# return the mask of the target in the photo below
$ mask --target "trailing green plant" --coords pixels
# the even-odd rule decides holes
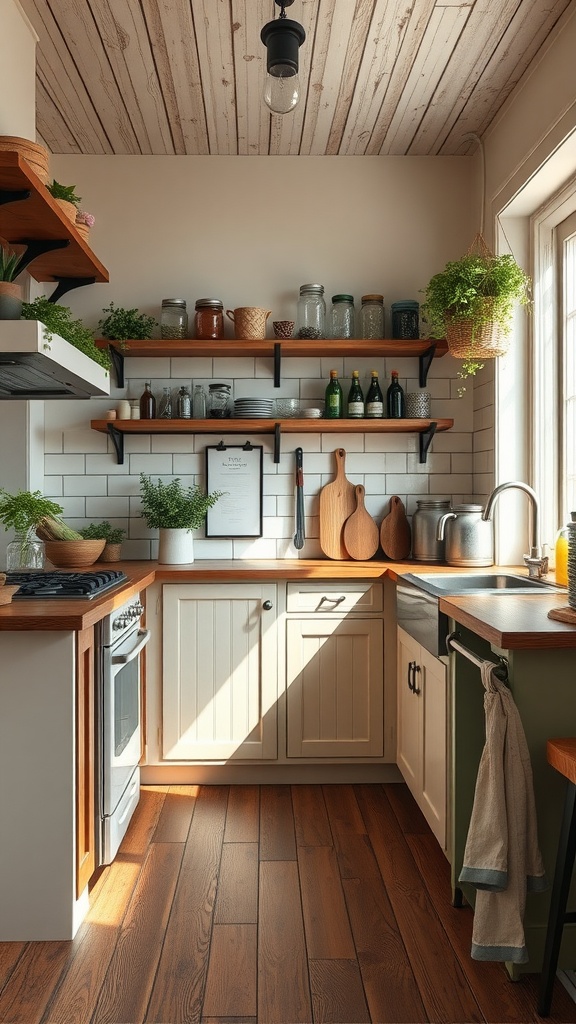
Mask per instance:
[[[153,317],[140,313],[137,308],[127,309],[115,306],[112,301],[108,307],[103,308],[103,312],[108,315],[99,321],[98,325],[103,337],[113,340],[123,341],[128,340],[145,340],[151,338],[157,322]]]
[[[85,527],[81,528],[79,532],[84,539],[105,539],[108,544],[120,544],[126,536],[125,529],[118,527],[112,527],[109,521],[104,521],[100,523],[92,523]]]
[[[19,267],[24,254],[18,254],[0,245],[0,281],[11,282],[16,278],[19,272]]]
[[[53,198],[71,202],[77,207],[81,201],[81,197],[77,196],[75,192],[76,185],[65,186],[54,179],[51,183],[46,186]]]
[[[466,322],[470,328],[470,353],[463,361],[459,376],[464,377],[472,375],[484,365],[474,357],[474,347],[483,329],[493,324],[498,326],[502,335],[507,337],[511,330],[514,304],[530,305],[531,280],[510,254],[497,256],[489,252],[482,239],[483,248],[467,252],[460,260],[448,262],[443,271],[433,276],[426,289],[421,313],[427,323],[430,336],[434,338],[444,338],[451,323]]]
[[[27,533],[38,526],[45,517],[57,517],[63,512],[63,508],[55,502],[45,497],[38,490],[33,492],[20,490],[14,494],[10,494],[4,489],[0,487],[0,521],[6,530],[13,528],[17,533]]]
[[[142,515],[150,529],[159,529],[164,528],[193,530],[199,528],[203,523],[207,512],[224,493],[217,491],[208,494],[204,493],[199,486],[184,487],[179,477],[166,484],[159,478],[155,484],[150,477],[141,472],[140,479],[140,486],[142,501]]]
[[[23,303],[21,315],[23,319],[40,321],[44,326],[44,339],[48,348],[53,334],[59,335],[83,353],[108,370],[110,366],[110,357],[107,349],[98,349],[95,344],[92,332],[78,319],[73,319],[70,308],[57,303],[53,303],[44,296],[39,296],[31,303]]]

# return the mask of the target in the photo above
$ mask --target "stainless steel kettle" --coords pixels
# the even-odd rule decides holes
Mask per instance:
[[[475,504],[459,504],[439,519],[437,530],[437,539],[445,542],[445,559],[447,564],[452,566],[473,567],[488,566],[494,564],[494,550],[493,525],[491,521],[487,521],[482,518],[483,507]]]

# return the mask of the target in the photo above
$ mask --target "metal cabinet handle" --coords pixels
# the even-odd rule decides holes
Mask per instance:
[[[421,692],[421,688],[416,685],[416,674],[421,672],[421,668],[418,664],[414,663],[414,670],[413,683],[412,690],[415,695],[419,695]]]
[[[264,610],[271,610],[273,606],[272,602],[269,600],[265,600],[262,606]]]
[[[408,686],[409,690],[413,691],[414,687],[413,679],[413,675],[416,664],[416,662],[409,662],[408,667],[408,671],[407,675],[408,679]]]
[[[345,594],[337,598],[324,595],[320,600],[319,607],[324,602],[332,603],[336,606],[345,601]]]

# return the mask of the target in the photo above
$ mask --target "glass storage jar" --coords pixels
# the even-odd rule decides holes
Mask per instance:
[[[231,385],[223,383],[214,383],[209,385],[209,394],[208,401],[210,418],[224,418],[231,416],[231,400],[230,396],[231,390]]]
[[[360,338],[367,340],[384,338],[384,313],[383,296],[380,294],[367,294],[362,296],[360,314]]]
[[[36,537],[33,529],[26,531],[16,532],[15,539],[8,544],[6,550],[6,570],[34,569],[39,570],[44,568],[45,558],[45,543]]]
[[[206,399],[206,395],[202,385],[195,385],[192,399],[193,419],[201,419],[206,418],[207,410]]]
[[[168,419],[172,418],[172,397],[170,387],[164,387],[162,395],[159,402],[158,414],[158,418],[164,418]]]
[[[414,300],[403,300],[391,304],[392,326],[392,338],[396,340],[415,340],[419,338],[419,303]]]
[[[202,298],[195,301],[195,335],[197,339],[208,340],[219,340],[224,338],[223,304],[220,300],[212,298]]]
[[[331,326],[331,337],[334,339],[350,339],[355,337],[355,318],[354,301],[353,296],[346,294],[332,295]]]
[[[186,338],[188,327],[188,317],[186,309],[186,303],[185,299],[171,298],[162,300],[161,316],[160,321],[161,338],[166,340],[171,339],[179,339]]]
[[[324,297],[324,286],[319,284],[303,284],[300,288],[300,295],[297,310],[297,327],[296,334],[299,339],[321,339],[325,338],[326,307]]]
[[[187,419],[191,418],[191,398],[189,390],[187,386],[182,386],[179,390],[177,398],[177,406],[178,418],[183,419]]]

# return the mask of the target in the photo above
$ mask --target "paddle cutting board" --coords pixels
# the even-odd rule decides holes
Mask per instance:
[[[411,546],[411,531],[403,503],[398,496],[392,496],[390,500],[390,510],[387,516],[383,519],[380,530],[380,540],[385,555],[396,562],[409,558]]]
[[[321,549],[328,558],[344,560],[350,558],[343,539],[343,532],[346,521],[356,509],[356,498],[354,486],[345,476],[345,462],[346,452],[342,447],[334,451],[336,466],[336,476],[334,481],[324,486],[320,492],[319,503],[319,540]]]
[[[343,536],[345,547],[350,557],[355,560],[370,560],[379,548],[379,528],[365,508],[364,500],[365,490],[364,485],[357,485],[355,489],[356,501],[356,509],[345,522]]]

